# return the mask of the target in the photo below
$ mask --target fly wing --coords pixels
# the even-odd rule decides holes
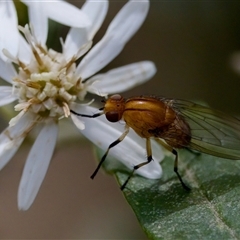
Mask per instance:
[[[187,101],[183,100],[173,100],[173,107],[176,111],[180,113],[188,123],[191,129],[191,141],[189,145],[189,148],[212,155],[220,157],[225,158],[236,160],[240,159],[240,122],[238,119],[216,110]]]

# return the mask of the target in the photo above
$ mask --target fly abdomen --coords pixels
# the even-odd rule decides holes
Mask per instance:
[[[186,147],[190,144],[191,138],[191,130],[189,124],[180,116],[176,116],[175,120],[170,124],[160,129],[159,128],[158,135],[156,131],[155,132],[155,137],[158,137],[164,139],[171,147],[176,148],[181,148]]]

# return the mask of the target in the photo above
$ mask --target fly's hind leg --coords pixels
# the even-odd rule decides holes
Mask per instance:
[[[186,185],[183,181],[178,171],[178,154],[176,150],[174,149],[172,149],[172,152],[175,156],[174,167],[174,171],[177,175],[180,182],[181,182],[182,186],[185,190],[190,191],[190,188],[187,186]]]
[[[124,183],[121,187],[120,189],[123,190],[124,190],[124,189],[131,178],[136,170],[145,165],[149,163],[153,160],[152,156],[152,152],[150,138],[147,138],[146,141],[147,158],[147,161],[134,166],[132,171],[125,182]]]
[[[186,190],[189,191],[191,190],[183,181],[178,171],[178,152],[170,146],[161,140],[157,138],[155,140],[161,145],[171,152],[175,155],[174,167],[174,171],[177,175],[178,178],[181,183],[182,187]]]

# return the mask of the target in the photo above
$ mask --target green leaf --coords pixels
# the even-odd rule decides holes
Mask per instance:
[[[173,170],[174,158],[166,157],[162,163],[163,173],[163,177],[158,180],[151,180],[135,175],[129,182],[123,193],[126,199],[135,213],[144,231],[150,239],[240,239],[240,221],[239,217],[240,207],[240,165],[239,161],[235,161],[217,158],[206,154],[196,154],[186,150],[181,150],[179,153],[179,171],[185,183],[191,188],[190,193],[183,189],[176,175]],[[120,186],[124,183],[129,174],[116,160],[108,158],[107,163],[103,166],[107,172],[114,173]],[[101,158],[102,152],[98,152],[98,157]]]

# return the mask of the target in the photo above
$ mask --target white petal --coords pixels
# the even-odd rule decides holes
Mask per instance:
[[[59,0],[55,0],[53,1],[39,1],[39,4],[41,4],[41,7],[44,11],[45,15],[59,23],[72,27],[78,27],[80,28],[85,27],[90,25],[89,17],[85,14],[79,9],[73,5],[67,2]],[[33,7],[33,6],[36,2],[37,1],[21,0],[23,2],[29,7]]]
[[[93,0],[90,0],[86,1],[82,8],[82,11],[88,16],[91,23],[89,27],[87,27],[89,40],[92,40],[94,36],[98,30],[101,26],[103,21],[104,20],[108,10],[108,1],[106,0],[97,1]]]
[[[104,67],[118,55],[121,51],[127,42],[132,37],[142,24],[146,17],[148,11],[149,5],[149,1],[128,1],[125,5],[112,21],[105,35],[98,44],[95,45],[92,49],[81,62],[77,69],[77,75],[83,79],[85,79],[89,77]]]
[[[79,119],[77,115],[71,114],[71,117],[73,121],[77,128],[81,130],[85,129],[85,125],[84,122]]]
[[[18,194],[18,206],[19,210],[26,210],[30,207],[34,200],[37,194],[45,176],[53,153],[56,142],[58,130],[58,125],[53,121],[49,121],[51,122],[46,123],[39,134],[28,156],[23,172],[19,187]]]
[[[120,93],[145,82],[149,80],[156,72],[156,68],[153,62],[147,61],[140,62],[131,64],[111,70],[103,74],[96,75],[87,81],[89,84],[93,83],[93,85],[89,87],[88,91],[96,94],[98,92],[102,94],[105,93],[111,94],[114,93]]]
[[[0,57],[0,77],[6,81],[12,84],[12,80],[17,74],[17,73],[14,67],[10,62],[7,62],[3,61]]]
[[[66,40],[63,47],[63,52],[66,59],[70,59],[71,58],[76,54],[80,47],[84,45],[88,40],[88,34],[87,29],[83,28],[71,28],[66,38]]]
[[[88,16],[79,9],[73,5],[69,3],[62,1],[56,1],[52,2],[48,2],[44,3],[44,7],[47,15],[48,15],[48,17],[58,22],[68,26],[81,28],[86,27],[90,25],[90,22]]]
[[[86,28],[71,28],[66,38],[64,46],[64,54],[67,58],[68,59],[72,57],[79,49],[80,48],[90,40],[92,40],[95,34],[98,30],[102,24],[103,21],[106,15],[108,7],[108,1],[103,0],[103,1],[96,2],[96,1],[89,0],[83,5],[82,10],[89,18],[91,22],[91,24]]]
[[[3,131],[0,135],[0,170],[7,164],[18,149],[24,139],[35,123],[36,118],[35,115],[34,115],[27,113],[25,113],[14,126],[9,127]]]
[[[18,57],[21,61],[22,62],[26,64],[29,64],[33,56],[32,51],[30,46],[25,39],[21,34],[19,34],[20,36],[19,41],[20,39],[20,44],[19,48]]]
[[[42,2],[38,1],[35,1],[28,5],[28,10],[29,18],[31,25],[32,26],[33,26],[34,35],[40,44],[45,45],[47,37],[48,31],[48,18],[47,16],[44,8]]]
[[[94,119],[84,118],[79,117],[73,119],[73,120],[77,126],[77,119],[84,121],[85,129],[81,131],[87,138],[103,150],[107,150],[108,146],[114,141],[123,133],[124,129],[124,123],[111,123],[106,120],[105,116],[102,116]],[[146,146],[145,139],[138,137],[135,132],[131,130],[124,140],[109,151],[109,155],[111,155],[115,157],[124,164],[130,169],[132,170],[134,165],[141,163],[146,161]],[[160,178],[162,174],[162,169],[158,162],[163,159],[163,155],[161,149],[156,144],[153,146],[158,147],[158,151],[154,148],[154,153],[153,155],[154,161],[138,169],[136,172],[137,173],[147,178],[154,179]],[[97,113],[98,111],[97,109],[92,107],[86,106],[80,106],[73,109],[77,112],[86,114]]]
[[[9,162],[20,146],[23,141],[25,137],[26,136],[21,136],[15,139],[16,140],[11,140],[6,137],[5,132],[3,132],[0,136],[0,170]],[[4,130],[7,131],[8,129]]]
[[[0,106],[3,106],[12,102],[16,100],[17,99],[12,93],[12,87],[6,86],[0,86]]]
[[[97,72],[105,66],[115,57],[121,52],[124,46],[118,39],[114,38],[114,36],[105,35],[98,44],[95,45],[90,51],[82,60],[78,66],[76,70],[76,76],[84,80],[92,75]]]
[[[113,34],[113,33],[120,37],[122,42],[127,42],[135,33],[140,27],[145,19],[149,9],[149,2],[148,0],[144,0],[140,1],[132,0],[133,1],[128,1],[121,10],[116,16],[109,26],[106,34]]]
[[[0,58],[1,58],[5,61],[7,60],[6,56],[3,54],[2,49],[7,49],[11,54],[12,55],[16,57],[18,50],[19,44],[17,22],[17,15],[14,4],[11,0],[7,1],[1,1],[0,4],[0,14],[1,18],[0,25]]]
[[[86,43],[80,46],[82,47],[78,48],[77,49],[77,45],[74,45],[74,44],[68,48],[66,47],[68,46],[63,45],[63,52],[65,59],[69,61],[72,58],[78,59],[84,55],[91,47],[92,45],[92,41],[88,41],[86,38],[84,41]],[[71,31],[77,30],[76,28],[72,28]]]

